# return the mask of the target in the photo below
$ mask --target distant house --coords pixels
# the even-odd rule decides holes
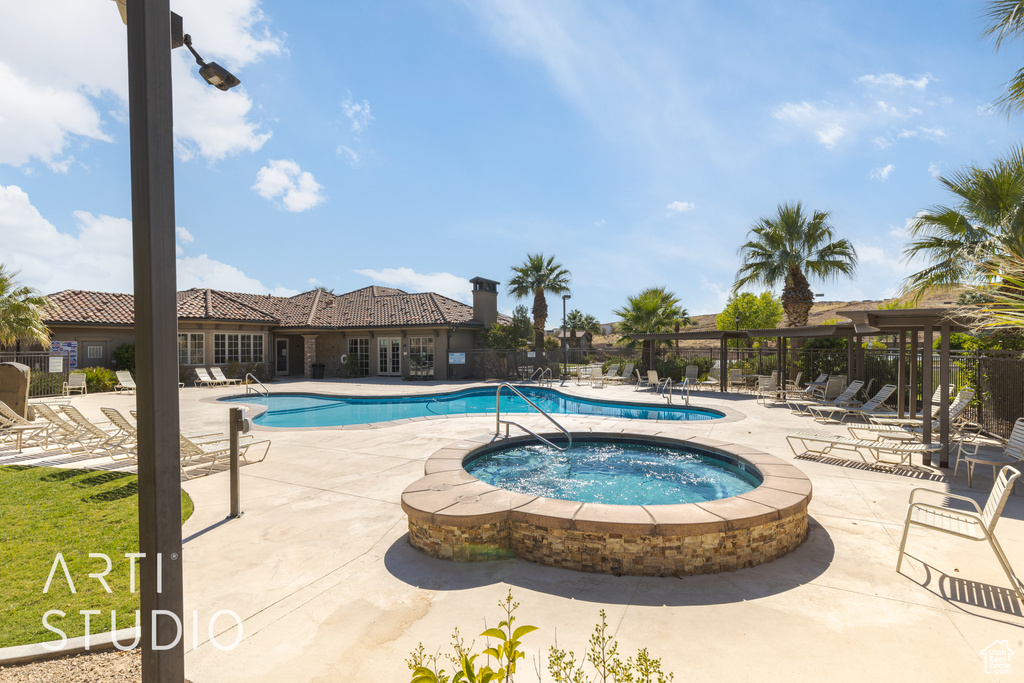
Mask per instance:
[[[587,349],[591,347],[593,343],[593,336],[590,332],[584,331],[577,331],[574,339],[572,330],[566,330],[565,335],[566,342],[569,348],[574,348]],[[550,335],[561,342],[562,336],[562,329],[557,329]]]
[[[372,286],[339,295],[317,289],[289,297],[230,292],[210,289],[194,289],[178,292],[178,362],[183,367],[263,364],[268,374],[312,376],[316,365],[324,365],[325,376],[343,375],[460,378],[460,368],[448,366],[448,353],[479,348],[481,332],[496,322],[508,324],[512,319],[497,313],[497,281],[473,277],[473,306],[467,305],[436,293],[408,293],[395,288]],[[122,343],[135,341],[133,295],[67,290],[49,296],[53,304],[43,315],[55,345],[76,348],[78,366],[112,366],[111,351]]]
[[[605,323],[600,325],[601,330],[600,333],[603,336],[614,334],[616,331],[616,327],[618,323],[612,322],[614,323]]]

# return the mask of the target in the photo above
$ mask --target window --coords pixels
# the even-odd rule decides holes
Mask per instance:
[[[262,363],[264,359],[264,334],[224,334],[216,333],[214,337],[214,364],[223,364],[232,362],[251,363]]]
[[[370,364],[369,339],[348,339],[348,349],[349,363],[355,363],[356,370],[356,376],[368,376]]]
[[[178,333],[178,357],[179,365],[205,365],[205,335],[202,333]]]
[[[87,358],[92,359],[99,359],[103,358],[104,354],[104,347],[101,345],[87,345]]]
[[[409,337],[410,376],[423,379],[433,379],[434,375],[434,337]]]

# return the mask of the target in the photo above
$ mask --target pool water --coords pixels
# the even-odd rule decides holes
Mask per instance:
[[[476,388],[452,393],[396,397],[349,397],[300,394],[272,394],[268,397],[249,395],[221,399],[226,401],[268,406],[267,410],[253,420],[257,424],[268,427],[291,428],[356,425],[412,418],[449,415],[495,413],[495,388]],[[553,390],[535,387],[516,387],[544,411],[553,414],[591,415],[637,419],[690,421],[722,418],[723,414],[713,410],[688,407],[648,406],[592,400],[568,396]],[[506,390],[501,397],[502,413],[536,413],[526,402]]]
[[[510,446],[478,456],[465,465],[465,469],[475,477],[495,487],[526,494],[573,501],[622,505],[653,505],[704,502],[742,494],[756,488],[763,480],[755,468],[732,457],[718,456],[691,449],[617,440],[574,442],[572,447],[564,452],[536,442]]]

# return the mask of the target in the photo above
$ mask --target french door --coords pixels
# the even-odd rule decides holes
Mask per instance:
[[[391,376],[401,376],[401,338],[378,338],[378,375]]]

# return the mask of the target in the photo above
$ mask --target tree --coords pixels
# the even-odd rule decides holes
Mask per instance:
[[[518,304],[513,311],[512,324],[513,332],[518,340],[528,341],[532,336],[533,325],[530,319],[528,310],[525,305]]]
[[[1000,279],[1000,286],[974,286],[970,291],[976,295],[974,303],[959,307],[960,311],[973,319],[975,331],[986,331],[1007,332],[1018,338],[1024,330],[1024,258],[1008,257],[999,257],[989,264],[989,279]]]
[[[8,270],[5,264],[0,263],[0,346],[18,345],[23,341],[48,346],[50,337],[49,330],[42,321],[42,310],[51,304],[50,300],[32,288],[20,285],[16,280],[19,272]]]
[[[533,309],[532,307],[535,353],[538,360],[543,357],[545,324],[547,320],[548,309],[545,296],[549,294],[561,295],[569,292],[571,273],[560,264],[555,262],[554,255],[545,259],[542,253],[528,254],[525,263],[512,268],[514,275],[510,280],[508,286],[509,295],[519,299],[533,295]]]
[[[582,313],[578,310],[574,309],[567,314],[566,321],[566,328],[570,333],[571,346],[575,346],[577,332],[588,332],[592,335],[596,335],[600,333],[600,324],[596,318],[592,315]]]
[[[634,337],[640,334],[652,334],[673,331],[677,325],[689,325],[690,321],[687,311],[679,306],[679,301],[674,293],[668,291],[663,287],[652,287],[628,298],[626,306],[613,312],[621,319],[618,329],[622,336],[619,341],[628,348],[635,348],[641,342]],[[642,355],[641,362],[642,368],[646,368],[646,363],[652,360],[651,353],[653,347],[650,340],[642,340]],[[672,345],[671,341],[659,341],[659,345]]]
[[[995,37],[995,48],[997,52],[1004,40],[1016,38],[1024,34],[1024,0],[990,0],[985,14],[990,22],[981,35]],[[1008,114],[1024,111],[1024,69],[1020,69],[1007,84],[1004,93],[994,104]]]
[[[911,294],[917,299],[929,289],[984,282],[995,271],[990,267],[994,259],[1009,257],[1024,261],[1024,147],[1017,145],[1003,158],[996,159],[989,168],[966,166],[938,179],[957,199],[953,206],[935,206],[919,214],[909,227],[913,239],[904,249],[903,258],[905,262],[920,258],[931,264],[906,278],[903,285],[906,293]]]
[[[856,269],[857,257],[854,247],[847,239],[835,239],[835,231],[830,222],[831,214],[826,211],[815,211],[810,217],[805,213],[801,203],[778,205],[776,217],[761,217],[748,231],[748,241],[738,249],[743,261],[732,289],[734,294],[749,283],[773,287],[783,283],[781,300],[788,327],[805,326],[813,303],[813,295],[807,277],[812,276],[824,281],[833,280],[841,274],[851,278]]]
[[[762,329],[775,328],[782,319],[783,309],[781,302],[770,292],[765,292],[759,295],[744,293],[730,296],[723,311],[716,316],[716,328],[720,330],[751,329]]]

